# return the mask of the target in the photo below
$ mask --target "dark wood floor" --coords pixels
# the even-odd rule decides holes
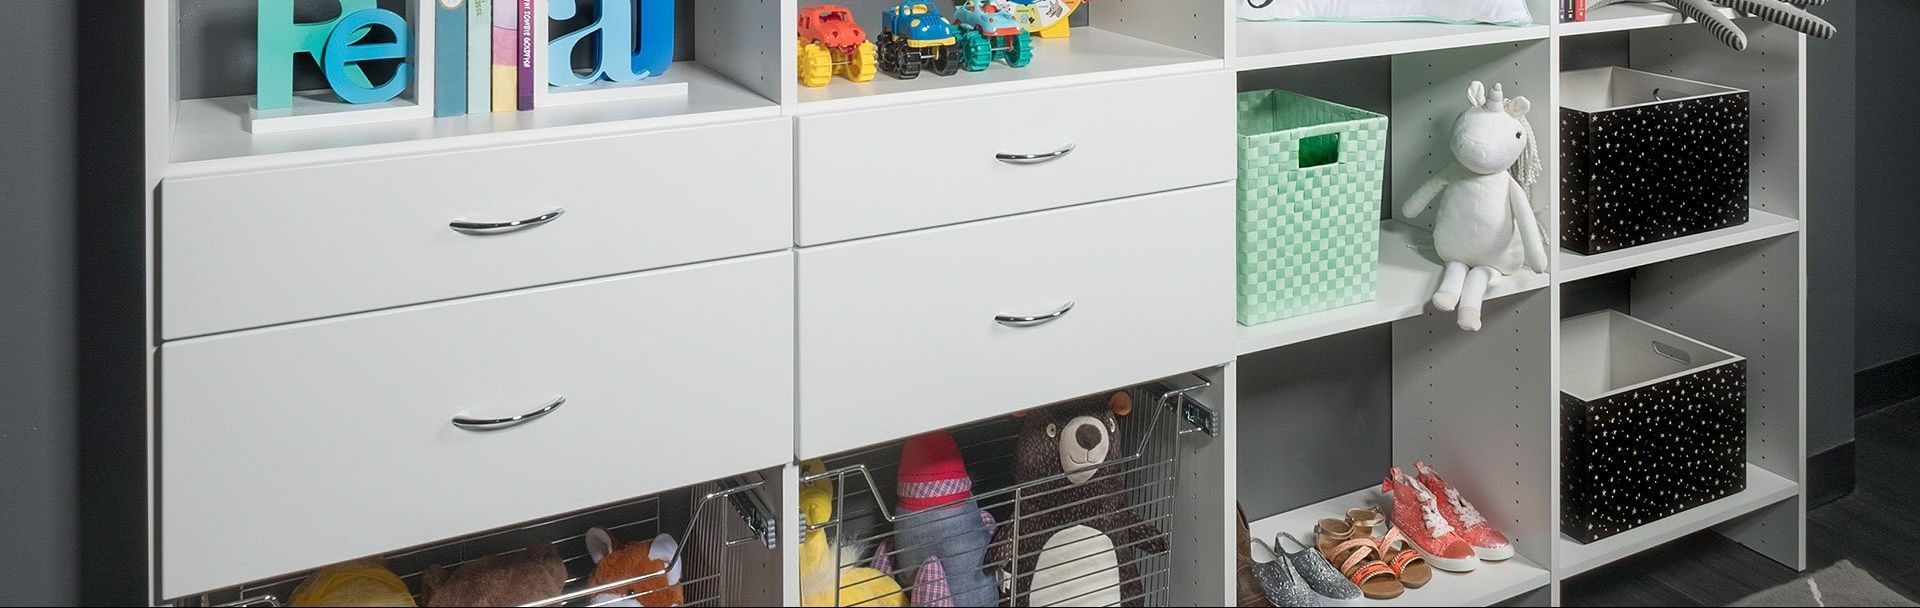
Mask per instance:
[[[1846,558],[1911,599],[1920,600],[1920,506],[1920,399],[1881,410],[1860,419],[1856,428],[1857,474],[1855,494],[1810,512],[1807,535],[1809,572]],[[1565,606],[1719,606],[1797,578],[1799,574],[1716,533],[1704,531],[1568,580],[1562,589]]]

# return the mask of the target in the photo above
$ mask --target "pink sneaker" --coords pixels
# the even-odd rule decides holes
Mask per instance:
[[[1432,492],[1438,493],[1441,498],[1438,502],[1440,514],[1472,548],[1477,557],[1484,561],[1502,561],[1514,556],[1514,550],[1507,538],[1488,524],[1475,507],[1461,496],[1458,490],[1440,478],[1435,470],[1423,462],[1416,461],[1417,480]]]
[[[1383,481],[1382,491],[1395,495],[1391,517],[1393,525],[1410,541],[1425,561],[1433,567],[1452,572],[1468,572],[1474,570],[1480,562],[1473,548],[1455,532],[1454,527],[1441,515],[1434,495],[1418,481],[1406,475],[1397,467],[1392,467],[1388,478]]]

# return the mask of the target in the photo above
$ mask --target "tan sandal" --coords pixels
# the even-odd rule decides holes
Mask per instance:
[[[1405,588],[1419,588],[1430,582],[1433,576],[1432,568],[1416,550],[1410,540],[1396,527],[1389,530],[1385,536],[1376,542],[1376,553],[1383,558]]]
[[[1378,547],[1372,539],[1358,537],[1352,526],[1341,520],[1327,518],[1320,521],[1316,528],[1316,549],[1344,576],[1360,588],[1364,597],[1378,600],[1393,599],[1404,593],[1405,587],[1398,579],[1392,567],[1376,558]]]
[[[1375,531],[1386,526],[1386,518],[1376,506],[1362,509],[1358,508],[1348,510],[1345,522],[1352,531],[1352,538],[1372,538],[1376,536]]]

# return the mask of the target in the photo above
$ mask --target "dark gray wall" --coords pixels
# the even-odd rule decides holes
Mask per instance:
[[[1859,37],[1858,93],[1857,121],[1869,127],[1859,132],[1857,234],[1859,264],[1856,365],[1862,369],[1920,354],[1920,239],[1913,234],[1920,222],[1920,135],[1920,124],[1909,100],[1920,87],[1920,70],[1914,63],[1920,47],[1920,3],[1900,0],[1857,0]]]
[[[1816,454],[1854,440],[1854,396],[1856,291],[1855,287],[1856,131],[1855,51],[1860,34],[1857,9],[1880,0],[1852,0],[1832,3],[1814,10],[1837,26],[1840,33],[1833,40],[1808,40],[1808,110],[1807,242],[1808,287],[1807,376],[1807,453]],[[1913,70],[1911,58],[1883,62]]]
[[[75,578],[79,557],[76,440],[76,292],[75,231],[76,79],[73,0],[0,1],[0,22],[9,25],[0,42],[0,94],[10,105],[0,124],[0,211],[7,218],[0,230],[0,326],[0,457],[0,548],[0,605],[62,605],[77,602]]]

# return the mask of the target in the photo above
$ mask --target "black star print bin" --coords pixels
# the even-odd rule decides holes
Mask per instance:
[[[1561,246],[1571,251],[1590,255],[1743,224],[1749,219],[1749,96],[1746,91],[1621,68],[1603,68],[1562,73],[1561,143]]]
[[[1562,533],[1582,543],[1602,539],[1746,489],[1746,359],[1612,310],[1566,319],[1562,325]]]

